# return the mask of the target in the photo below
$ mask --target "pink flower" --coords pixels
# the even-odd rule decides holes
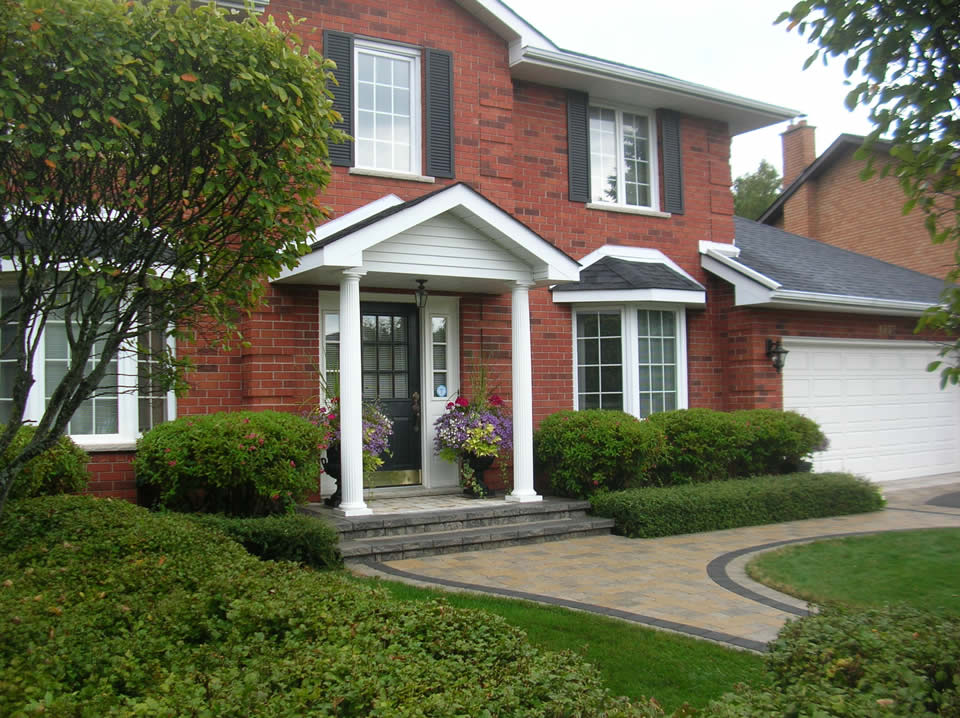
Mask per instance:
[[[459,407],[465,407],[469,406],[469,401],[465,397],[461,396],[455,400],[455,405]]]
[[[169,466],[176,466],[177,463],[176,460],[171,460],[167,462]]]
[[[448,410],[453,409],[455,405],[454,404],[453,402],[448,402],[446,406],[447,411]]]
[[[495,407],[503,406],[504,402],[502,398],[495,394],[490,397],[489,402],[492,406],[497,406]]]
[[[289,463],[291,467],[295,467],[296,465],[294,461],[292,460],[291,459]]]
[[[279,499],[279,493],[275,493],[271,495],[272,501],[273,499],[275,501]]]
[[[332,421],[336,419],[336,415],[332,413],[331,413],[329,414],[328,415],[328,419]]]
[[[170,453],[171,451],[171,449],[169,448],[165,448],[164,451],[164,453]]]

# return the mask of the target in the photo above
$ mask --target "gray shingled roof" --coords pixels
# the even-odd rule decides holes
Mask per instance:
[[[744,218],[735,217],[736,244],[740,249],[738,262],[782,284],[782,289],[787,290],[888,300],[937,303],[945,282],[937,278],[788,232]]]
[[[702,291],[703,286],[662,263],[633,261],[608,256],[581,270],[579,282],[564,284],[554,287],[554,291],[614,290],[659,289]]]

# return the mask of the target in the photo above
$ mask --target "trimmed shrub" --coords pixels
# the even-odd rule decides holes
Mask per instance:
[[[138,484],[159,487],[160,503],[172,509],[251,516],[290,510],[315,490],[321,473],[320,457],[328,442],[328,431],[298,416],[274,411],[253,412],[246,411],[187,416],[157,426],[140,438],[134,463]]]
[[[743,463],[738,471],[739,475],[783,474],[809,470],[812,464],[807,460],[813,452],[827,449],[828,441],[816,422],[796,412],[767,409],[733,411],[733,417],[744,424],[748,434],[748,442],[744,450]]]
[[[0,642],[0,715],[179,716],[391,716],[395,718],[464,716],[598,716],[639,718],[663,715],[652,703],[636,706],[608,697],[596,672],[571,653],[559,654],[533,649],[523,632],[491,614],[454,608],[444,602],[402,602],[391,599],[385,591],[353,582],[338,572],[308,571],[292,563],[259,561],[222,534],[175,513],[152,513],[124,502],[78,497],[54,497],[14,502],[0,519],[0,611],[5,639]]]
[[[86,467],[90,457],[67,436],[61,436],[56,444],[22,466],[10,489],[9,499],[13,499],[81,492],[85,488],[90,478]],[[35,433],[35,427],[22,425],[1,460],[5,465],[27,445]]]
[[[664,434],[657,427],[621,411],[601,410],[560,411],[545,418],[534,436],[534,454],[539,465],[547,475],[554,491],[560,495],[572,497],[585,497],[602,488],[617,490],[627,486],[645,483],[649,472],[664,452]]]
[[[335,529],[318,518],[296,514],[290,515],[253,518],[239,518],[210,514],[191,514],[191,518],[202,525],[220,531],[239,543],[248,551],[261,559],[290,561],[320,569],[332,569],[342,565],[342,558],[337,547],[339,536]]]
[[[653,483],[663,486],[728,479],[741,476],[773,474],[795,472],[805,468],[805,460],[813,452],[826,447],[826,439],[815,422],[794,412],[766,409],[745,410],[729,413],[700,408],[654,413],[647,420],[665,431],[667,447],[663,457],[652,473]]]
[[[841,473],[799,474],[741,479],[682,486],[637,488],[618,492],[604,492],[591,497],[594,514],[615,519],[617,533],[634,538],[648,538],[866,512],[878,510],[884,506],[884,502],[877,487],[864,479]]]
[[[960,716],[960,619],[939,617],[903,607],[876,609],[843,609],[830,606],[818,614],[787,623],[772,646],[766,664],[772,679],[771,687],[760,689],[742,687],[710,705],[701,715],[716,718],[752,718],[756,716],[833,716],[837,718],[860,718],[864,716]]]
[[[654,482],[660,486],[727,479],[737,475],[737,468],[743,461],[744,451],[749,443],[749,433],[745,424],[734,419],[733,414],[700,408],[655,413],[646,420],[661,429],[666,437],[666,450],[663,457],[653,472]]]

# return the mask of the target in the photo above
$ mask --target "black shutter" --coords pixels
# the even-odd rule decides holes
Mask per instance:
[[[353,84],[352,80],[353,68],[353,37],[345,33],[323,30],[324,55],[335,62],[337,67],[333,72],[338,84],[329,86],[333,96],[333,108],[342,115],[343,121],[335,126],[353,136]],[[330,163],[337,166],[354,166],[354,143],[352,139],[348,142],[329,145]]]
[[[663,210],[675,214],[684,214],[683,178],[679,114],[669,111],[659,109],[658,114],[660,120],[662,140],[661,150],[663,166]]]
[[[588,97],[586,93],[570,90],[567,94],[568,158],[569,190],[568,197],[570,201],[587,202],[591,201],[590,190],[590,159]]]
[[[454,166],[453,84],[453,67],[451,52],[433,49],[426,49],[426,174],[434,177],[451,178],[455,177]]]

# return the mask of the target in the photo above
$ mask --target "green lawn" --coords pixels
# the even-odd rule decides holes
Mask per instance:
[[[738,682],[748,682],[756,687],[766,685],[762,658],[758,655],[679,635],[650,629],[602,616],[529,602],[468,593],[450,592],[414,587],[400,582],[375,580],[399,599],[419,601],[441,598],[458,607],[478,609],[497,614],[526,631],[533,645],[555,651],[569,650],[579,654],[599,669],[611,693],[636,699],[643,696],[655,698],[669,713],[685,702],[699,708],[728,691]]]
[[[776,589],[814,603],[837,602],[860,607],[877,606],[889,603],[905,603],[917,609],[960,616],[960,570],[957,563],[960,556],[960,529],[934,529],[880,534],[821,541],[784,548],[760,555],[747,564],[747,572],[752,578]]]

